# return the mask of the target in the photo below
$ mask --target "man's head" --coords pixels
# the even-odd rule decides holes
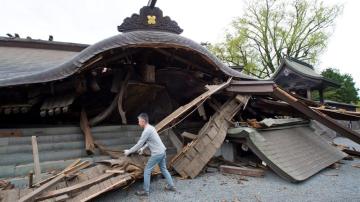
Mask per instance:
[[[148,124],[149,120],[148,115],[145,113],[141,113],[138,117],[138,122],[139,126],[143,128]]]

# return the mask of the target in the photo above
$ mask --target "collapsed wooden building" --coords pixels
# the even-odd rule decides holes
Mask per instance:
[[[323,140],[309,124],[313,120],[360,144],[360,134],[335,120],[360,120],[360,113],[323,108],[320,104],[280,88],[277,79],[259,80],[246,75],[225,65],[201,45],[180,35],[182,30],[175,21],[163,16],[162,11],[152,2],[127,19],[117,28],[121,33],[92,45],[14,38],[0,37],[0,178],[11,178],[27,175],[34,170],[32,136],[36,137],[39,150],[40,166],[43,172],[55,169],[65,169],[59,174],[41,181],[36,175],[37,181],[27,189],[15,188],[2,193],[2,199],[6,201],[12,199],[23,201],[48,200],[61,196],[70,201],[89,200],[105,192],[126,184],[141,177],[146,157],[135,155],[126,158],[121,152],[135,143],[141,132],[137,125],[137,115],[141,112],[147,112],[167,146],[169,166],[184,178],[196,177],[221,147],[225,138],[239,147],[248,147],[277,174],[292,182],[302,181],[343,158],[347,155]],[[284,66],[300,62],[285,58]],[[270,118],[275,120],[273,124],[259,122]],[[278,117],[291,117],[302,118],[291,121]]]

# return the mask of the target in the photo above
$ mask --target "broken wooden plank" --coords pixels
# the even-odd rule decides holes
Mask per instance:
[[[39,160],[39,156],[38,149],[37,140],[36,136],[33,136],[31,137],[32,141],[32,145],[33,157],[34,165],[35,181],[36,183],[40,181],[41,179],[41,169]]]
[[[80,159],[78,159],[76,160],[64,169],[64,170],[57,174],[46,179],[41,181],[34,186],[39,186],[46,183],[47,182],[56,177],[62,174],[71,172],[73,170],[85,168],[89,166],[91,162],[87,161],[80,162]]]
[[[59,182],[66,176],[73,174],[82,169],[85,168],[90,165],[90,163],[89,161],[85,161],[72,167],[62,173],[39,187],[32,192],[28,194],[27,194],[19,199],[19,202],[33,201],[35,198],[48,189],[54,185]]]
[[[66,175],[72,174],[91,165],[91,162],[87,161],[82,161],[84,162],[79,163],[72,167],[64,171],[63,173]]]
[[[83,182],[76,184],[72,186],[61,189],[56,190],[48,192],[42,195],[35,200],[44,200],[46,199],[55,197],[70,193],[73,193],[87,188],[93,185],[109,178],[113,176],[116,173],[106,173],[101,175]]]
[[[95,146],[94,141],[87,116],[87,115],[84,109],[81,110],[80,121],[80,127],[84,135],[85,141],[85,147],[88,154],[94,154],[95,152]]]
[[[70,197],[68,194],[64,194],[64,195],[59,196],[54,199],[55,202],[61,202],[66,201],[71,198]]]
[[[65,177],[65,174],[62,174],[54,178],[45,184],[36,189],[32,192],[28,194],[27,194],[19,199],[19,202],[22,202],[33,201],[34,198],[39,195],[44,191],[45,191],[57,183]]]
[[[189,144],[183,148],[182,152],[178,154],[171,160],[170,164],[184,179],[189,177],[193,178],[197,176],[209,161],[216,152],[223,142],[226,136],[227,130],[230,126],[230,121],[241,108],[243,106],[247,103],[249,96],[244,96],[243,100],[238,97],[231,98],[225,103],[221,107],[218,112],[215,113],[203,127],[199,132],[196,139]]]
[[[64,173],[64,171],[68,170],[80,162],[81,159],[78,159],[76,160],[70,164],[62,171],[56,175],[50,177],[39,182],[37,182],[35,186],[39,186],[49,181],[55,177],[63,173]]]
[[[180,117],[185,113],[203,101],[207,99],[212,95],[222,89],[229,85],[231,81],[231,78],[229,78],[225,83],[218,85],[216,85],[208,86],[208,90],[199,96],[197,97],[187,104],[180,107],[161,121],[155,126],[156,130],[160,133],[164,128],[172,122]]]
[[[105,173],[111,173],[120,174],[124,174],[125,172],[125,170],[111,169],[113,170],[105,170]]]
[[[90,188],[89,191],[84,191],[84,193],[74,198],[73,197],[73,201],[79,201],[83,202],[88,201],[104,193],[122,186],[128,184],[126,183],[130,180],[132,180],[132,178],[130,175],[126,174],[127,175],[122,175],[106,180],[107,181],[111,182],[109,183],[103,183],[101,187],[97,188],[97,191],[91,193]]]
[[[256,177],[262,177],[265,175],[265,171],[262,169],[253,168],[245,167],[241,167],[225,165],[221,165],[220,167],[220,171],[223,173],[234,174],[245,176]]]

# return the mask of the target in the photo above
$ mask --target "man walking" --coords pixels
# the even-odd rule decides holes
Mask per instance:
[[[128,150],[124,150],[125,155],[127,156],[137,151],[142,154],[145,148],[148,146],[151,152],[151,156],[148,161],[144,170],[144,186],[142,191],[137,191],[135,195],[144,196],[148,196],[149,194],[151,173],[157,163],[159,165],[161,173],[165,177],[167,182],[167,186],[165,186],[165,189],[171,191],[176,191],[172,178],[166,167],[166,148],[160,138],[156,130],[153,126],[149,124],[149,119],[147,113],[141,113],[138,117],[138,123],[140,127],[144,129],[138,142],[132,148]]]

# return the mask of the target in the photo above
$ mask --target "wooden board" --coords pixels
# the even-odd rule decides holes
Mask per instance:
[[[120,175],[106,180],[98,184],[96,184],[86,190],[85,189],[82,193],[71,199],[69,201],[79,202],[80,201],[88,201],[106,192],[124,185],[130,180],[132,180],[132,177],[128,174],[123,174],[125,175]]]
[[[48,192],[37,198],[37,200],[42,200],[54,197],[59,196],[73,192],[76,192],[87,188],[95,184],[105,180],[113,176],[115,174],[113,173],[106,173],[104,174],[99,176],[88,180],[80,183],[78,183],[72,186],[61,189],[56,190]]]
[[[220,171],[223,173],[234,174],[246,176],[257,177],[262,177],[265,175],[265,171],[261,169],[251,168],[245,167],[241,167],[225,165],[221,165],[220,167]]]
[[[224,84],[208,86],[208,90],[199,96],[197,97],[187,104],[180,107],[161,121],[155,126],[156,130],[160,133],[164,128],[172,122],[180,117],[185,113],[202,102],[203,101],[207,99],[212,95],[222,89],[229,85],[231,81],[231,77],[227,82],[223,83]]]
[[[65,174],[61,174],[47,183],[34,190],[34,191],[21,197],[19,200],[19,202],[24,202],[31,201],[36,197],[42,193],[44,191],[57,183],[65,177]]]

